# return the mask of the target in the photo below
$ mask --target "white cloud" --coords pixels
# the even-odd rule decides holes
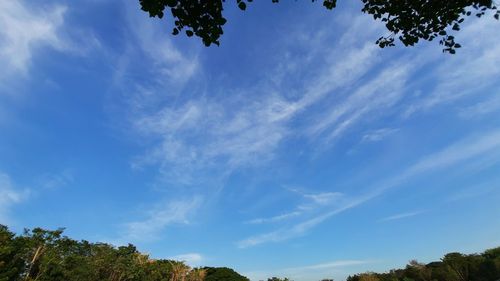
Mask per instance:
[[[375,111],[379,112],[393,106],[401,97],[407,79],[409,74],[410,62],[400,62],[390,66],[383,70],[379,75],[360,87],[351,94],[342,102],[332,108],[329,112],[325,114],[309,129],[309,134],[316,135],[323,134],[326,130],[327,139],[332,140],[339,137],[346,129],[356,124],[365,116],[370,113]]]
[[[346,58],[335,62],[326,69],[323,75],[306,86],[304,95],[297,101],[289,100],[279,93],[267,88],[258,90],[269,93],[259,99],[249,100],[250,90],[227,97],[223,100],[212,99],[204,97],[173,107],[167,106],[153,113],[147,112],[133,121],[136,131],[146,136],[158,139],[157,145],[144,156],[138,159],[135,164],[140,166],[144,164],[159,164],[160,170],[166,177],[185,184],[192,184],[194,178],[203,179],[200,175],[209,170],[213,178],[212,167],[223,166],[224,175],[240,167],[259,165],[273,158],[275,149],[289,136],[299,134],[290,124],[298,115],[336,89],[358,79],[369,70],[369,67],[377,57],[371,57],[375,49],[366,45],[362,50],[351,50]],[[394,95],[389,94],[379,98],[369,107],[363,107],[349,118],[357,118],[376,107],[389,104]],[[396,79],[401,71],[396,71],[394,75],[382,79]],[[398,86],[403,81],[391,83]]]
[[[3,93],[9,93],[18,92],[18,90],[9,88],[7,84],[17,80],[18,77],[26,78],[38,52],[44,49],[56,50],[56,51],[79,56],[86,56],[91,51],[101,47],[100,42],[92,31],[75,26],[68,26],[65,19],[69,9],[64,5],[49,5],[39,2],[31,2],[23,0],[16,0],[14,1],[0,1],[0,54],[0,61],[2,68],[0,71],[0,79],[3,83],[0,88]]]
[[[472,138],[467,138],[453,144],[438,152],[425,157],[416,163],[403,174],[403,177],[410,177],[424,172],[437,170],[461,162],[469,161],[478,157],[482,157],[487,156],[493,153],[498,153],[500,148],[500,131],[491,131]]]
[[[364,266],[374,263],[374,261],[356,260],[338,260],[334,261],[330,261],[311,265],[291,267],[264,271],[245,272],[244,275],[249,277],[252,280],[264,280],[272,276],[288,277],[292,280],[310,280],[314,279],[319,280],[328,277],[332,278],[331,274],[335,274],[344,273],[345,268]]]
[[[489,194],[500,188],[500,183],[491,181],[493,182],[488,182],[472,186],[459,190],[454,193],[449,195],[447,199],[448,202],[453,202],[461,200],[470,200],[474,198],[479,198]]]
[[[338,202],[343,199],[343,194],[339,192],[333,192],[311,193],[305,193],[299,190],[295,189],[288,189],[291,191],[300,194],[306,201],[301,203],[296,207],[294,211],[289,212],[274,216],[265,218],[258,218],[245,222],[252,224],[275,223],[292,219],[303,215],[309,213],[315,212],[326,206],[331,206],[334,202]]]
[[[376,142],[380,141],[393,134],[399,131],[399,129],[389,128],[381,128],[383,129],[372,130],[368,132],[364,135],[363,136],[361,141],[364,142]]]
[[[171,40],[172,36],[165,31],[164,23],[150,19],[135,5],[130,3],[125,6],[126,16],[125,33],[127,34],[124,51],[113,63],[116,67],[113,79],[112,85],[122,92],[120,99],[125,99],[130,111],[130,119],[140,118],[144,114],[150,114],[158,110],[160,104],[164,104],[166,99],[174,97],[179,94],[187,83],[195,74],[199,73],[199,61],[196,50],[186,48],[180,49]],[[145,64],[146,68],[137,68]]]
[[[270,223],[277,222],[285,220],[302,215],[302,212],[300,211],[294,211],[292,212],[286,213],[279,215],[267,218],[262,218],[252,219],[246,223],[255,224]]]
[[[500,89],[497,93],[493,93],[493,97],[489,98],[488,100],[482,101],[470,106],[461,109],[459,115],[463,118],[467,119],[478,118],[482,117],[487,114],[496,113],[500,111]]]
[[[500,40],[497,35],[497,22],[490,20],[485,19],[476,21],[464,27],[457,35],[457,40],[464,42],[464,47],[459,51],[457,55],[442,59],[440,66],[436,70],[432,70],[429,77],[435,77],[438,82],[431,82],[437,84],[429,93],[415,101],[404,111],[403,116],[407,117],[419,111],[426,111],[436,106],[443,104],[450,103],[474,94],[478,94],[488,87],[494,87],[498,93],[500,86],[497,77],[500,77],[500,65],[496,62],[500,61]],[[480,37],[482,40],[475,40]]]
[[[403,219],[413,217],[419,215],[423,213],[423,211],[415,211],[413,212],[409,212],[401,213],[393,215],[380,219],[379,222],[385,222],[390,221]]]
[[[331,217],[336,215],[361,204],[370,199],[366,196],[364,197],[350,199],[346,199],[340,204],[336,204],[336,207],[313,217],[297,223],[291,226],[281,228],[271,232],[254,236],[241,240],[236,243],[239,248],[247,248],[270,242],[278,242],[287,240],[304,235],[308,231],[312,228],[330,218]]]
[[[199,266],[204,259],[202,255],[198,253],[189,253],[185,254],[182,254],[166,258],[168,259],[187,262],[186,263],[189,265],[192,266]]]
[[[12,223],[10,216],[10,210],[14,205],[18,204],[24,200],[28,195],[28,190],[22,191],[18,191],[18,188],[15,188],[13,184],[9,175],[0,172],[0,224],[7,224]]]
[[[136,161],[137,165],[150,164],[159,164],[160,170],[166,178],[187,184],[193,183],[196,179],[205,180],[204,174],[220,165],[224,166],[223,171],[218,170],[216,174],[224,173],[243,165],[251,165],[265,160],[265,158],[272,157],[273,150],[286,135],[288,131],[279,120],[279,109],[274,106],[280,101],[256,103],[252,106],[244,107],[237,112],[230,112],[220,104],[204,100],[192,101],[176,109],[166,108],[153,115],[144,117],[135,121],[136,130],[145,135],[149,135],[159,139],[158,143],[148,154]]]
[[[449,99],[441,93],[452,93],[459,89],[452,82],[460,79],[463,87],[474,88],[468,84],[479,74],[462,79],[468,75],[466,68],[458,65],[465,60],[470,67],[479,67],[474,53],[460,54],[466,59],[451,59],[437,70],[428,71],[427,75],[438,74],[439,86],[430,93],[424,93],[413,100],[403,94],[421,81],[413,81],[411,76],[438,59],[437,52],[421,48],[419,56],[408,56],[398,60],[384,59],[380,49],[371,41],[360,40],[349,36],[364,28],[361,24],[345,34],[340,42],[329,44],[321,33],[313,42],[316,46],[331,46],[322,48],[307,45],[308,49],[317,50],[304,57],[287,52],[278,66],[265,71],[264,80],[255,82],[255,87],[240,89],[229,88],[213,89],[208,94],[204,87],[207,82],[196,53],[179,49],[168,39],[157,41],[157,30],[143,23],[136,24],[139,18],[131,15],[132,29],[138,39],[140,50],[156,63],[151,81],[147,86],[137,83],[127,84],[125,78],[125,89],[134,91],[130,96],[132,128],[148,145],[144,154],[134,160],[134,167],[149,165],[157,166],[163,178],[178,184],[194,186],[224,178],[237,169],[262,165],[275,158],[275,151],[290,138],[305,138],[321,149],[325,145],[343,137],[355,127],[391,115],[408,115],[426,109]],[[408,171],[403,176],[395,177],[390,182],[362,196],[350,198],[346,196],[334,206],[325,204],[330,209],[320,215],[293,226],[240,241],[239,246],[246,247],[270,241],[279,241],[300,235],[332,216],[363,203],[421,171]],[[302,216],[307,205],[299,205],[296,209],[266,218],[256,218],[250,223],[282,222]],[[396,131],[390,128],[375,130],[368,129],[361,141],[378,141]],[[498,53],[494,50],[482,52],[480,60],[485,63],[495,59]],[[182,89],[188,85],[187,80],[203,85],[181,96]],[[497,71],[493,68],[484,75],[491,78]],[[298,85],[291,90],[289,82],[295,79]],[[301,69],[311,69],[306,75]],[[464,95],[458,94],[454,99]]]
[[[243,248],[250,247],[269,242],[277,242],[286,240],[303,235],[311,229],[332,217],[362,204],[379,196],[390,189],[400,186],[412,178],[427,173],[434,172],[438,170],[462,163],[466,163],[475,159],[488,158],[491,154],[500,155],[500,131],[492,131],[479,136],[459,141],[435,153],[429,155],[416,162],[397,175],[390,178],[386,181],[372,187],[365,193],[359,196],[344,200],[340,205],[336,205],[334,208],[312,218],[303,221],[289,227],[285,227],[271,232],[250,237],[237,242],[238,247]]]
[[[74,177],[72,171],[68,169],[66,169],[58,173],[47,173],[40,177],[39,182],[43,188],[51,189],[55,189],[66,186],[74,182]]]
[[[312,194],[313,193],[303,195],[304,197],[310,199],[315,203],[319,205],[321,205],[330,204],[333,200],[340,199],[338,198],[342,196],[342,193],[338,192],[324,192],[320,193]]]
[[[355,260],[341,260],[337,261],[334,261],[317,264],[305,266],[290,268],[286,268],[285,271],[297,271],[310,270],[329,269],[358,265],[372,263],[371,261]]]
[[[188,200],[179,200],[170,202],[163,204],[159,204],[153,208],[147,211],[147,215],[145,219],[124,224],[124,235],[120,240],[145,241],[156,240],[159,236],[168,226],[175,225],[189,224],[189,218],[200,206],[203,200],[199,197],[195,197]]]
[[[62,6],[56,6],[49,10],[38,9],[38,10],[33,9],[23,1],[0,1],[0,8],[1,12],[0,15],[0,57],[4,70],[8,74],[12,71],[26,73],[35,49],[40,46],[48,46],[57,49],[63,49],[65,45],[59,34],[59,30],[63,24],[64,20],[63,18],[66,8]],[[5,75],[3,72],[1,76]]]

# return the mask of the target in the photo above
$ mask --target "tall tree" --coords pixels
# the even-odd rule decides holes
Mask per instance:
[[[171,277],[170,281],[186,281],[186,278],[188,273],[190,269],[189,266],[188,266],[182,262],[178,262],[174,261],[176,262],[171,262]]]
[[[194,268],[188,273],[187,280],[190,281],[204,281],[207,273],[206,269],[200,268]]]

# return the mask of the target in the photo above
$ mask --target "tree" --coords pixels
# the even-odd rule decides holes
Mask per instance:
[[[461,25],[467,17],[472,16],[482,17],[488,10],[493,11],[495,20],[500,18],[500,12],[492,0],[402,0],[398,1],[388,0],[361,0],[363,4],[362,12],[371,15],[376,20],[383,21],[390,35],[380,37],[376,42],[381,48],[395,45],[395,37],[406,46],[413,46],[421,40],[432,41],[437,38],[444,47],[443,51],[453,54],[462,46],[455,42],[455,38],[449,31],[459,31]],[[166,8],[170,10],[174,23],[173,34],[177,35],[184,30],[186,35],[190,37],[194,35],[201,38],[204,44],[208,47],[212,44],[219,45],[224,25],[227,21],[223,14],[224,0],[213,0],[209,1],[197,0],[139,0],[142,10],[149,13],[150,17],[164,18]],[[323,6],[330,10],[336,8],[337,0],[323,0]],[[241,10],[247,9],[247,4],[254,0],[235,0]],[[274,4],[280,0],[272,0]]]
[[[379,279],[376,274],[369,272],[362,274],[359,277],[359,281],[379,281]]]
[[[206,273],[205,281],[248,281],[250,280],[246,277],[241,275],[232,269],[225,267],[205,267]]]
[[[469,281],[470,265],[466,256],[460,253],[448,253],[450,254],[446,254],[442,260],[444,264],[448,266],[450,270],[456,274],[458,280],[465,281]]]
[[[425,264],[421,263],[420,263],[416,260],[411,260],[405,269],[405,275],[414,280],[423,281],[432,281],[432,272],[430,268],[427,268]]]
[[[24,253],[23,244],[15,237],[14,233],[10,232],[5,225],[0,225],[0,281],[6,281],[13,280],[24,272],[25,264],[23,257]]]
[[[188,281],[204,281],[207,273],[206,269],[200,268],[196,268],[194,269],[193,269],[189,272],[187,277]]]
[[[189,266],[188,266],[182,262],[171,262],[171,277],[170,281],[185,281],[188,273],[190,269]]]

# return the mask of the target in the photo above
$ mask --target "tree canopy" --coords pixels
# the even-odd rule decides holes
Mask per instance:
[[[370,272],[349,276],[346,281],[440,281],[496,281],[500,279],[500,247],[485,251],[481,254],[473,254],[467,255],[456,252],[447,254],[439,261],[426,264],[420,263],[415,260],[410,261],[404,269],[394,269],[385,273],[378,273]]]
[[[205,268],[207,274],[205,280],[206,281],[248,281],[250,280],[246,277],[241,275],[232,269],[231,268],[223,267],[205,267],[204,270]]]
[[[5,226],[0,225],[0,281],[249,281],[249,279],[230,268],[224,267],[213,267],[191,268],[183,262],[166,259],[154,259],[143,253],[139,252],[135,246],[131,245],[116,247],[103,243],[92,243],[84,240],[78,241],[63,235],[63,229],[51,231],[38,228],[27,230],[22,235],[16,235]],[[349,276],[346,281],[496,281],[500,279],[500,246],[486,251],[480,254],[471,254],[467,255],[455,252],[447,254],[439,261],[426,264],[420,263],[415,260],[409,262],[405,268],[391,270],[385,273],[378,273],[368,272]],[[287,278],[270,277],[267,281],[291,281]],[[333,281],[333,279],[324,279],[323,281]]]
[[[482,17],[489,11],[493,12],[493,17],[498,20],[500,16],[500,12],[497,8],[493,0],[397,0],[362,0],[362,12],[371,15],[374,19],[384,22],[389,34],[381,37],[375,42],[382,48],[395,45],[396,38],[406,46],[413,46],[421,40],[432,41],[439,38],[440,44],[444,46],[443,51],[453,54],[462,46],[455,41],[455,37],[450,33],[460,30],[461,25],[468,16]],[[174,23],[173,34],[177,35],[184,31],[186,35],[190,37],[194,35],[201,38],[202,42],[207,46],[220,44],[220,38],[223,33],[223,27],[227,21],[223,14],[225,0],[139,0],[142,10],[149,13],[150,17],[163,18],[169,9]],[[331,10],[335,8],[338,0],[322,0],[325,8]],[[237,7],[246,11],[248,4],[254,0],[236,0]],[[280,0],[270,0],[277,4]]]

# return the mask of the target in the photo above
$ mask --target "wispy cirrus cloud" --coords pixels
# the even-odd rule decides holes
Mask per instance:
[[[459,116],[465,119],[481,118],[483,115],[496,113],[500,111],[500,90],[496,93],[492,93],[492,97],[485,101],[481,101],[474,104],[461,109],[459,113]]]
[[[378,111],[392,107],[401,97],[407,78],[408,80],[410,63],[405,61],[390,66],[382,71],[379,75],[358,88],[358,89],[338,105],[334,106],[333,110],[322,116],[316,124],[309,129],[310,133],[314,135],[325,134],[328,141],[338,138],[345,130],[356,124],[367,114],[374,111]]]
[[[4,62],[6,69],[2,70],[8,72],[1,75],[3,76],[11,71],[18,71],[22,73],[26,72],[35,48],[43,45],[58,49],[64,48],[64,44],[61,38],[59,31],[64,22],[64,15],[66,8],[62,6],[57,6],[50,10],[34,9],[23,1],[2,1],[0,4],[1,15],[0,13],[0,36],[4,39],[0,41],[0,61]]]
[[[14,186],[11,179],[9,175],[4,173],[0,172],[0,223],[6,225],[12,223],[11,213],[11,208],[17,204],[21,203],[22,201],[26,199],[29,194],[29,190],[19,190],[19,188]]]
[[[457,191],[449,195],[447,199],[448,202],[454,202],[462,200],[470,200],[476,198],[480,198],[489,194],[500,188],[500,184],[493,181],[489,181],[483,183],[471,186]]]
[[[69,169],[65,169],[57,173],[46,173],[40,177],[38,181],[40,185],[44,188],[49,189],[55,189],[66,186],[74,182],[74,176],[73,172]]]
[[[0,6],[1,13],[0,17],[0,61],[4,67],[0,73],[0,78],[4,79],[8,77],[17,77],[20,75],[26,76],[29,69],[32,63],[33,58],[37,51],[42,48],[48,48],[63,52],[81,55],[88,53],[91,50],[99,47],[100,43],[93,33],[88,30],[75,26],[69,27],[65,20],[68,9],[65,5],[54,5],[48,6],[29,3],[23,0],[17,1],[1,1]]]
[[[158,141],[157,145],[143,157],[139,158],[136,163],[143,164],[159,164],[161,173],[167,178],[185,184],[191,184],[197,178],[201,180],[207,179],[203,175],[208,171],[214,171],[218,174],[226,172],[243,165],[252,165],[272,156],[274,149],[287,133],[287,129],[278,120],[280,101],[256,103],[252,106],[241,109],[237,112],[231,112],[220,104],[201,100],[203,101],[192,101],[177,109],[165,108],[153,115],[136,120],[136,128],[146,135],[153,135]],[[222,170],[217,170],[220,165],[224,166]]]
[[[341,206],[337,206],[321,214],[288,227],[281,228],[274,231],[250,237],[237,242],[238,248],[245,248],[254,246],[265,243],[282,241],[303,235],[313,228],[334,216],[356,207],[381,195],[389,190],[402,185],[412,178],[425,173],[429,173],[433,172],[469,161],[483,158],[487,159],[490,154],[500,155],[500,130],[488,132],[474,138],[469,138],[462,140],[450,145],[443,149],[427,156],[417,161],[397,175],[392,177],[385,181],[369,188],[367,192],[359,196],[355,196],[343,202]]]
[[[130,65],[120,81],[129,92],[130,113],[129,118],[131,131],[145,141],[145,152],[133,160],[133,167],[154,166],[162,179],[178,185],[195,187],[225,178],[236,170],[266,164],[275,159],[279,148],[289,140],[305,140],[324,150],[362,125],[365,135],[355,137],[364,141],[377,141],[393,133],[396,129],[373,127],[373,121],[391,116],[404,123],[405,118],[447,101],[457,100],[466,96],[461,94],[449,99],[440,93],[456,91],[450,80],[472,81],[473,77],[482,75],[480,70],[470,75],[456,66],[458,60],[450,59],[447,63],[453,71],[449,72],[444,68],[432,69],[419,80],[426,82],[435,74],[439,83],[435,89],[427,89],[413,99],[407,92],[419,90],[412,76],[439,58],[424,47],[418,57],[403,56],[396,60],[385,58],[371,38],[359,38],[351,34],[358,34],[363,25],[355,26],[333,44],[320,33],[312,41],[316,46],[307,45],[307,49],[315,49],[304,57],[289,51],[277,66],[264,67],[265,76],[251,86],[207,87],[212,85],[196,52],[182,50],[170,41],[161,41],[161,49],[154,45],[156,28],[148,28],[143,34],[141,29],[134,31],[140,42],[136,47],[152,61],[156,71],[149,72],[148,83],[128,83]],[[384,185],[377,186],[360,196],[344,195],[342,201],[318,215],[289,227],[243,240],[238,243],[241,248],[272,241],[280,241],[301,235],[330,217],[361,204],[423,171],[435,169],[431,167],[413,167]],[[304,214],[303,205],[289,211],[250,220],[252,224],[282,222],[299,218]],[[465,61],[474,67],[473,55],[464,53]],[[483,60],[495,58],[497,53],[484,53]],[[469,75],[472,80],[460,79],[463,75]],[[210,76],[215,80],[222,82],[223,78]],[[302,69],[314,69],[305,74]],[[171,75],[177,70],[183,75]],[[494,69],[485,76],[496,74]],[[465,81],[462,87],[470,86]],[[187,93],[182,91],[189,86]]]
[[[162,24],[161,28],[155,21],[151,21],[148,17],[144,17],[144,13],[138,9],[133,5],[126,5],[127,31],[130,33],[133,40],[129,40],[129,51],[142,53],[142,59],[147,58],[151,63],[151,71],[153,79],[148,81],[150,83],[165,87],[164,90],[173,90],[168,88],[183,86],[198,70],[199,66],[199,62],[195,49],[190,55],[180,49],[174,45],[170,37],[164,36],[165,32]],[[144,82],[146,89],[150,88]]]
[[[196,212],[202,203],[202,197],[196,197],[189,199],[172,201],[163,203],[158,203],[150,209],[145,210],[145,219],[133,221],[123,224],[123,236],[117,240],[117,243],[121,243],[124,241],[152,241],[158,239],[168,226],[177,225],[186,225],[190,223],[190,218],[194,212]]]
[[[363,44],[357,47],[347,46],[343,41],[322,52],[318,52],[307,57],[296,57],[298,63],[309,64],[323,56],[330,50],[326,63],[320,69],[318,75],[301,81],[298,90],[302,94],[294,97],[287,95],[289,85],[279,77],[301,77],[300,69],[280,65],[267,71],[269,79],[257,82],[255,87],[244,89],[224,89],[232,94],[221,99],[217,92],[208,95],[201,93],[192,99],[176,99],[175,103],[166,103],[162,106],[153,110],[143,110],[132,118],[132,124],[136,132],[154,140],[154,144],[146,153],[135,160],[134,165],[139,167],[153,164],[159,166],[159,171],[164,177],[182,184],[193,184],[195,179],[207,179],[202,174],[210,174],[211,178],[227,175],[239,168],[264,164],[275,157],[275,152],[283,142],[292,137],[301,137],[311,124],[302,124],[307,128],[297,128],[294,124],[301,115],[306,113],[329,95],[356,82],[369,72],[379,59],[377,55],[378,49],[372,42]],[[363,115],[381,105],[390,103],[392,98],[381,94],[369,107],[365,105],[350,116],[350,124],[356,123]],[[148,88],[145,95],[136,100],[134,108],[149,109],[146,96],[159,96],[163,91],[156,87]],[[382,84],[382,79],[397,78],[399,71],[393,76],[387,78],[388,72],[378,80]],[[203,73],[198,72],[191,74],[198,80],[203,80]],[[363,91],[367,92],[370,85],[367,85]],[[161,80],[162,75],[156,75]],[[217,172],[214,167],[220,167]]]
[[[403,116],[407,117],[417,112],[425,111],[442,104],[450,104],[459,100],[475,94],[475,96],[488,87],[493,87],[500,92],[500,85],[496,79],[500,74],[500,67],[496,62],[500,60],[500,39],[494,35],[497,31],[497,27],[495,22],[485,21],[477,21],[473,23],[466,25],[463,29],[457,36],[458,40],[467,42],[468,43],[461,52],[460,56],[454,57],[443,62],[432,74],[437,80],[435,86],[429,93],[410,104],[407,109],[403,112]],[[475,42],[474,38],[478,36],[485,39],[481,43]]]
[[[277,222],[285,220],[296,217],[302,215],[303,212],[301,211],[293,211],[291,212],[282,214],[266,218],[258,218],[247,221],[247,223],[251,224],[255,224],[270,223]]]
[[[347,268],[360,267],[375,263],[375,261],[365,260],[336,260],[315,264],[302,266],[290,267],[278,269],[273,269],[265,271],[261,271],[245,272],[244,274],[254,280],[262,280],[271,276],[284,276],[292,279],[292,280],[305,278],[310,279],[314,277],[319,280],[329,276],[334,273],[336,274],[341,273]]]
[[[285,269],[288,271],[305,270],[329,269],[358,265],[372,263],[372,261],[358,260],[341,260],[337,261],[333,261],[322,263],[311,265],[303,266],[299,267],[289,268]]]
[[[331,206],[334,202],[338,202],[344,199],[342,193],[338,192],[327,192],[313,193],[307,192],[307,193],[297,189],[288,189],[291,191],[300,195],[303,200],[297,205],[293,211],[269,217],[252,219],[246,222],[252,224],[275,223],[284,221],[299,217],[309,213],[317,212],[326,206]]]
[[[368,132],[362,137],[361,142],[376,142],[380,141],[393,134],[399,131],[399,129],[391,128],[384,128],[380,129],[372,130]]]
[[[175,260],[179,261],[183,261],[187,263],[188,265],[193,266],[199,266],[204,260],[204,256],[199,253],[185,253],[187,254],[182,254],[169,257],[167,259]]]
[[[406,212],[393,215],[380,219],[379,222],[384,222],[398,220],[404,219],[412,217],[419,215],[423,213],[423,211],[415,211],[411,212]]]

